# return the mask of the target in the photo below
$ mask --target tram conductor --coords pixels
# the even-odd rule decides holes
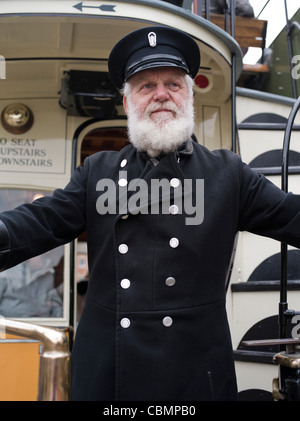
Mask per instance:
[[[74,240],[85,230],[87,235],[90,280],[85,305],[76,334],[72,355],[72,399],[102,401],[180,401],[237,400],[237,390],[232,347],[225,306],[225,279],[230,260],[236,232],[246,230],[300,247],[300,196],[285,193],[244,164],[238,155],[228,150],[210,151],[192,139],[194,124],[193,95],[193,80],[199,68],[200,52],[194,40],[185,33],[166,27],[150,27],[135,31],[119,41],[111,52],[108,63],[112,80],[124,93],[124,106],[128,119],[129,144],[120,151],[102,151],[87,158],[82,166],[78,167],[65,188],[56,190],[51,197],[45,197],[0,215],[0,263],[3,270],[50,249]],[[158,183],[168,187],[167,193],[153,194]]]

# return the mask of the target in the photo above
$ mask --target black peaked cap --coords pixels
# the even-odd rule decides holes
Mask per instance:
[[[110,54],[108,61],[109,72],[112,80],[118,88],[122,88],[123,84],[134,74],[143,70],[158,67],[176,67],[182,69],[193,78],[196,76],[200,65],[200,53],[198,45],[191,36],[179,30],[167,27],[147,27],[130,33],[123,38],[115,45]]]

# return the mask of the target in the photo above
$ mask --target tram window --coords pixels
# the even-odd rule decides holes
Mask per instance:
[[[64,247],[62,246],[41,255],[37,256],[22,263],[14,267],[0,273],[0,314],[5,317],[20,318],[28,318],[32,317],[43,318],[55,318],[63,316],[63,277],[64,255]],[[0,212],[12,209],[21,204],[31,202],[40,196],[50,195],[50,192],[32,190],[0,189]]]
[[[117,151],[122,149],[124,147],[129,143],[127,136],[127,127],[103,127],[92,130],[86,134],[82,142],[81,153],[81,164],[86,157],[91,155],[96,152],[106,150],[113,150]]]

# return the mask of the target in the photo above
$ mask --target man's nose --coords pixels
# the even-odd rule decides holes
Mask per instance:
[[[162,102],[170,99],[168,90],[166,86],[162,85],[157,85],[154,95],[154,100],[156,101],[160,101]]]

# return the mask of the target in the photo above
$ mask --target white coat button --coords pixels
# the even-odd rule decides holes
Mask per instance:
[[[170,214],[174,215],[178,214],[179,210],[179,207],[176,205],[171,205],[169,208],[169,210]]]
[[[175,238],[172,238],[170,239],[169,244],[172,248],[177,248],[179,244],[179,240],[178,239],[174,237]]]
[[[126,278],[125,278],[121,280],[120,284],[123,289],[128,289],[130,286],[130,280]]]
[[[127,159],[123,159],[121,162],[120,166],[122,167],[122,168],[126,166],[127,162]]]
[[[127,184],[127,179],[123,178],[119,179],[118,183],[120,187],[125,187]]]
[[[128,246],[126,244],[123,244],[119,245],[118,249],[121,254],[126,254],[128,251]]]
[[[130,325],[130,320],[127,318],[122,318],[120,322],[120,325],[124,328],[128,328]]]
[[[175,188],[179,187],[180,183],[180,180],[178,178],[174,178],[170,180],[170,185],[174,188]]]
[[[121,217],[123,220],[127,219],[129,215],[127,214],[126,214]]]
[[[173,321],[171,317],[167,316],[165,317],[164,317],[162,322],[165,327],[170,327],[172,325]]]
[[[165,281],[166,285],[169,286],[174,286],[176,282],[175,278],[173,277],[168,277]]]

